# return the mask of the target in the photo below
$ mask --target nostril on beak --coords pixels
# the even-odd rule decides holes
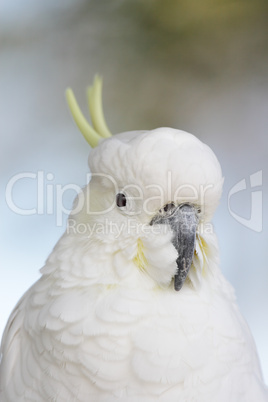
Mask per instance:
[[[163,209],[165,213],[166,212],[171,211],[175,206],[174,202],[173,202],[166,204]]]

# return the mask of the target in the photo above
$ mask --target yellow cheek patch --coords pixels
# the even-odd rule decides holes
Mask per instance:
[[[205,276],[206,272],[206,268],[208,263],[208,256],[207,258],[208,250],[208,246],[204,239],[200,236],[198,236],[196,240],[196,248],[194,253],[195,255],[195,264],[193,264],[196,269],[201,269],[202,276]]]
[[[206,270],[208,262],[208,256],[207,258],[208,252],[208,246],[206,242],[205,242],[203,238],[199,239],[201,240],[201,248],[203,256],[203,261],[204,261],[202,269],[202,275],[205,276],[206,272]]]
[[[148,264],[148,263],[144,254],[144,246],[141,239],[138,239],[137,244],[137,253],[135,257],[133,259],[134,264],[142,271],[145,271]]]

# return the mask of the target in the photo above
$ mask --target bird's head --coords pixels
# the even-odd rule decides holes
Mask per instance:
[[[201,275],[212,251],[214,241],[213,230],[210,222],[221,195],[223,181],[219,162],[210,148],[192,135],[183,131],[169,128],[160,128],[149,131],[133,131],[111,136],[104,122],[101,105],[101,81],[97,79],[89,93],[89,101],[92,120],[95,129],[93,147],[89,157],[89,165],[92,176],[90,182],[77,199],[70,219],[77,225],[88,225],[88,231],[83,230],[82,236],[92,245],[98,246],[118,259],[116,270],[118,276],[125,277],[125,266],[129,266],[151,279],[151,284],[165,286],[173,285],[176,290],[180,290],[186,280],[192,283]],[[77,110],[81,113],[71,92],[67,98],[76,121],[81,129],[81,115],[77,118]],[[98,132],[102,133],[102,139],[98,137]]]

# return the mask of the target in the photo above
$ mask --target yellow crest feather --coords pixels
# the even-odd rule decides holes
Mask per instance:
[[[103,112],[102,103],[102,78],[96,75],[93,84],[87,91],[89,111],[93,126],[90,125],[84,116],[77,102],[72,89],[68,88],[66,91],[66,96],[67,102],[73,118],[76,124],[83,135],[92,148],[96,147],[99,143],[100,139],[105,138],[112,136],[106,124]]]

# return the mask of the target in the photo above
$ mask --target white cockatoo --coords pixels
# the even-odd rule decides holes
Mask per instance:
[[[211,149],[189,133],[169,128],[160,128],[150,131],[133,131],[111,136],[103,116],[101,101],[101,80],[97,77],[89,93],[89,105],[93,127],[88,124],[81,112],[71,90],[67,90],[67,99],[75,121],[92,147],[89,158],[91,180],[75,201],[66,232],[58,242],[41,271],[43,275],[23,296],[11,314],[4,333],[1,347],[0,402],[38,401],[137,402],[263,402],[268,400],[267,390],[264,384],[254,342],[247,325],[239,312],[232,286],[224,279],[219,267],[217,240],[210,222],[221,195],[223,180],[220,165]]]

